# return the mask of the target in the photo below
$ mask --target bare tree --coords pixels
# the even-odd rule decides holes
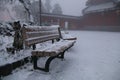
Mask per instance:
[[[10,20],[18,20],[19,19],[20,20],[30,22],[28,21],[32,22],[31,21],[39,24],[38,20],[39,22],[39,16],[40,18],[39,13],[40,15],[39,8],[39,1],[38,3],[39,0],[38,1],[34,0],[0,0],[0,14],[4,14],[4,12],[6,16],[7,14],[7,17],[10,17]],[[45,5],[44,6],[42,2],[42,8],[41,9],[43,13],[47,13],[47,11]],[[2,22],[3,16],[0,15],[0,19]],[[50,2],[52,1],[47,1]]]
[[[33,23],[33,19],[31,14],[30,7],[31,3],[30,0],[19,0],[19,3],[20,1],[23,5],[28,14],[28,19],[31,23],[32,20]]]
[[[51,5],[51,0],[46,0],[45,5],[47,13],[51,13],[52,6]]]
[[[35,2],[31,3],[30,10],[31,8],[31,13],[34,19],[34,22],[37,24],[39,24],[39,20],[40,16],[39,13],[40,15],[39,6],[39,1],[33,1]],[[47,12],[45,7],[44,7],[43,3],[41,3],[42,7],[41,6],[42,13],[46,13]]]
[[[56,5],[55,3],[52,13],[57,14],[62,14],[63,13],[60,5],[57,3]]]

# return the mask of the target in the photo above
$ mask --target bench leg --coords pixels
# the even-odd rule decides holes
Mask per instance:
[[[45,67],[45,72],[49,72],[49,67],[52,60],[56,58],[56,56],[52,56],[51,58],[50,56],[46,62]]]
[[[36,48],[36,45],[34,45],[36,44],[32,45],[33,50],[37,49]]]
[[[60,55],[56,57],[59,58],[64,59],[64,57],[65,51],[61,53],[60,54]]]
[[[61,40],[60,39],[56,39],[57,42]]]
[[[54,43],[54,39],[52,39],[52,45]]]
[[[33,68],[36,69],[37,69],[37,63],[38,57],[36,56],[31,57],[33,58]]]
[[[38,67],[37,64],[38,57],[37,56],[33,56],[33,68],[36,69],[42,70],[45,71],[45,69],[43,68]]]
[[[58,58],[64,59],[64,55],[65,51],[56,56],[49,57],[46,62],[45,64],[45,68],[41,68],[37,66],[37,62],[38,58],[37,56],[33,56],[33,65],[34,69],[43,70],[41,71],[49,72],[49,68],[50,64],[53,59]]]
[[[46,62],[45,64],[45,68],[41,68],[37,66],[37,62],[38,58],[39,57],[35,56],[33,58],[33,68],[36,69],[41,70],[47,72],[49,72],[49,67],[52,60],[56,58],[56,56],[49,57]]]

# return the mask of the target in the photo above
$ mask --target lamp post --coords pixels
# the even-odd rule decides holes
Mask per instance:
[[[39,22],[40,26],[42,26],[41,21],[41,10],[42,12],[41,8],[42,6],[41,0],[39,0],[39,13],[40,11],[39,16]]]

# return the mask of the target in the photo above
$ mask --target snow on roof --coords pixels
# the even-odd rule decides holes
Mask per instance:
[[[97,12],[98,12],[110,9],[114,9],[116,5],[112,2],[107,2],[109,3],[97,4],[99,5],[94,5],[87,7],[84,11],[84,13]]]
[[[47,16],[60,18],[69,18],[72,19],[70,18],[75,19],[79,19],[80,16],[76,16],[64,15],[55,14],[45,13],[40,14],[43,16]]]
[[[116,0],[114,1],[120,2],[120,0]]]

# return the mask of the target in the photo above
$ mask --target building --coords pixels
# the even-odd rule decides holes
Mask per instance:
[[[41,18],[42,25],[60,25],[62,29],[69,29],[76,30],[78,28],[79,24],[78,24],[80,20],[80,17],[76,16],[62,15],[53,14],[47,13],[41,14],[42,17]]]
[[[120,0],[88,0],[86,4],[88,6],[83,10],[83,14],[84,14],[82,18],[81,20],[80,18],[80,25],[82,25],[80,29],[96,30],[101,30],[116,31],[120,31]]]
[[[88,0],[86,4],[87,7],[84,9],[83,10],[83,16],[73,16],[63,15],[49,14],[47,13],[41,14],[42,18],[42,24],[45,25],[58,24],[64,29],[82,30],[94,30],[111,31],[120,31],[120,0]]]

